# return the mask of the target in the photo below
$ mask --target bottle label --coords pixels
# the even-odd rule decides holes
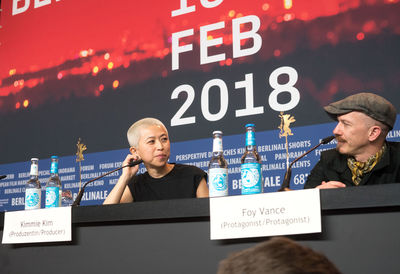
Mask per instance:
[[[46,187],[46,197],[45,206],[46,208],[59,207],[59,198],[60,200],[59,193],[60,195],[59,187]]]
[[[36,164],[31,164],[30,175],[33,176],[38,176],[38,165]]]
[[[56,161],[52,161],[51,164],[50,173],[54,173],[52,174],[58,173],[58,162]]]
[[[41,205],[41,189],[32,188],[28,188],[25,192],[25,210],[36,209],[40,209]]]
[[[228,196],[228,170],[225,168],[211,168],[213,169],[209,169],[208,173],[209,179],[209,193],[210,197]]]
[[[241,165],[241,175],[242,189],[241,193],[244,194],[252,194],[261,193],[262,191],[262,181],[261,164],[259,163],[245,163]]]
[[[253,131],[247,131],[246,134],[246,146],[255,146],[255,132]]]

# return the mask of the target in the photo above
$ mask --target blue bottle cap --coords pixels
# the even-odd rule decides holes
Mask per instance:
[[[58,159],[58,156],[51,156],[51,159]]]
[[[245,126],[246,128],[249,127],[255,127],[255,124],[246,124]]]

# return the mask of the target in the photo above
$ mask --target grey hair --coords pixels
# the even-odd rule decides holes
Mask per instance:
[[[154,118],[144,118],[142,119],[137,121],[133,124],[131,126],[128,130],[127,133],[127,138],[129,143],[131,147],[137,147],[141,136],[141,129],[156,125],[157,126],[161,126],[165,128],[166,129],[165,125],[159,120]]]

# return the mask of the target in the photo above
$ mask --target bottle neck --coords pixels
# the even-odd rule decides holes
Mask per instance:
[[[38,177],[38,165],[34,163],[32,165],[31,163],[30,176],[31,178]]]
[[[58,161],[52,161],[51,163],[50,172],[50,176],[53,177],[58,176]]]
[[[246,151],[255,151],[256,150],[256,146],[254,145],[246,145]]]
[[[32,173],[30,176],[30,180],[37,180],[38,179],[38,175],[32,175]]]
[[[50,173],[50,177],[58,177],[59,176],[58,173],[59,172],[55,173]]]
[[[250,129],[249,128],[246,132],[246,141],[245,146],[246,144],[246,149],[251,148],[252,150],[254,146],[255,148],[256,143],[255,142],[255,134],[254,130]]]
[[[213,140],[213,154],[218,153],[222,153],[223,151],[222,138],[216,137]]]

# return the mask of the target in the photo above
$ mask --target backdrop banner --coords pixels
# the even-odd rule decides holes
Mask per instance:
[[[230,195],[240,194],[240,158],[244,148],[244,126],[248,123],[256,124],[256,142],[263,161],[264,192],[274,192],[280,187],[287,166],[285,145],[287,136],[289,162],[332,134],[334,123],[324,111],[323,106],[357,92],[372,92],[387,98],[399,111],[400,107],[400,60],[398,53],[400,46],[400,0],[351,1],[333,0],[277,0],[248,2],[237,0],[112,1],[98,0],[64,0],[54,1],[9,0],[1,2],[0,25],[0,173],[8,176],[0,182],[0,210],[17,210],[23,208],[24,186],[29,176],[29,159],[39,157],[40,179],[43,187],[49,175],[50,155],[60,156],[60,173],[64,188],[76,196],[79,186],[78,165],[75,160],[76,143],[80,137],[87,148],[82,166],[82,183],[121,165],[128,151],[126,132],[132,123],[144,117],[157,117],[167,126],[172,144],[171,162],[190,163],[206,170],[212,147],[212,131],[223,130],[224,152],[229,164]],[[315,165],[321,151],[336,146],[332,143],[321,147],[294,165],[291,188],[301,189],[311,168]],[[100,204],[115,184],[120,173],[115,173],[96,182],[86,190],[82,205]],[[400,140],[398,122],[387,139]]]

